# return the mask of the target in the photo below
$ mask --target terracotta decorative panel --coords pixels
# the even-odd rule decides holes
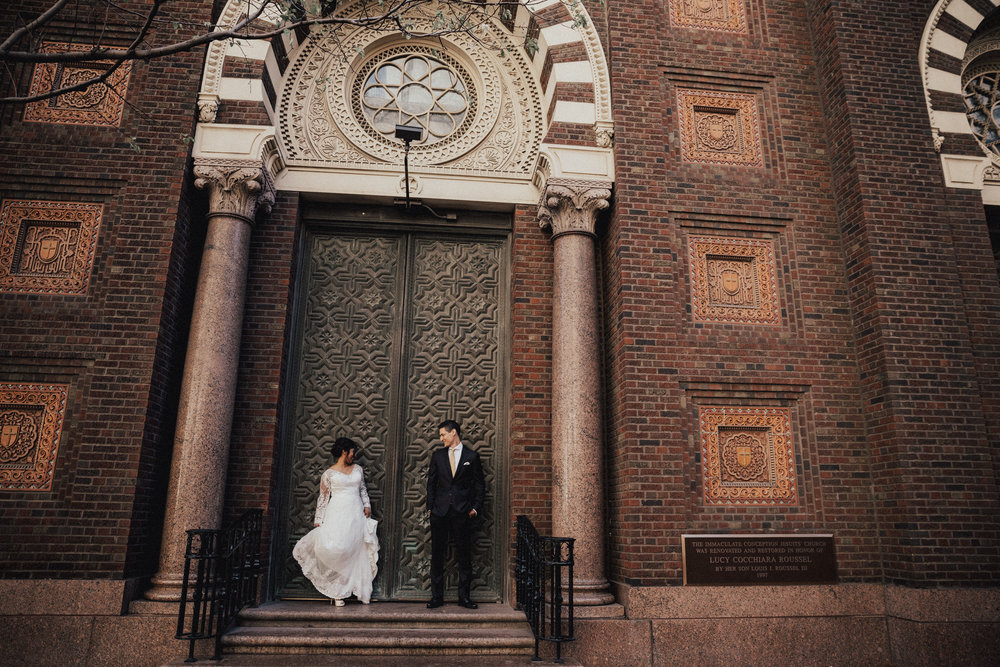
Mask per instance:
[[[671,22],[676,26],[730,32],[747,33],[746,13],[744,0],[669,0],[669,6]]]
[[[715,407],[701,407],[699,411],[699,426],[702,454],[704,497],[707,505],[796,505],[798,499],[789,409],[783,408]]]
[[[86,294],[94,259],[103,206],[95,204],[16,200],[6,200],[0,208],[0,292],[63,294]]]
[[[692,298],[692,313],[695,321],[724,322],[754,324],[780,324],[780,309],[777,296],[775,255],[773,243],[767,240],[743,238],[724,238],[692,236],[689,240]]]
[[[63,385],[0,384],[0,490],[48,491],[51,487],[57,453],[64,421],[68,387]]]
[[[761,134],[758,111],[758,97],[753,94],[680,89],[678,93],[678,103],[680,114],[680,136],[682,157],[685,161],[748,166],[763,166]]]
[[[26,104],[24,122],[38,122],[106,126],[120,126],[131,69],[131,63],[123,63],[111,73],[105,82],[92,85],[82,90],[65,93],[56,97]],[[32,96],[88,80],[105,72],[111,61],[97,61],[81,63],[39,63],[35,67],[30,90]],[[40,51],[51,53],[86,50],[86,46],[52,42],[44,42]]]

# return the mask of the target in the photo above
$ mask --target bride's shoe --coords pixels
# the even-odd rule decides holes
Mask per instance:
[[[337,607],[344,607],[345,603],[343,599],[335,599],[331,601],[333,602],[333,604]]]

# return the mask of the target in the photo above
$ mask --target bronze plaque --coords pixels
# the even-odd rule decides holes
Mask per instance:
[[[837,583],[836,563],[833,538],[832,534],[748,535],[682,535],[684,585],[824,584]]]

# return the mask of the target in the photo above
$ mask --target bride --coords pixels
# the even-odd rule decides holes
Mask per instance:
[[[337,462],[322,474],[313,529],[299,540],[292,552],[306,576],[320,592],[334,600],[337,607],[344,606],[344,598],[354,594],[364,605],[370,602],[373,580],[376,574],[379,546],[375,530],[377,523],[371,516],[371,507],[364,480],[362,467],[354,464],[356,443],[348,438],[337,438],[331,452]]]

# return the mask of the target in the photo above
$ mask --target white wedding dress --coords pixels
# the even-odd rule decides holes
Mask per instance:
[[[293,554],[306,576],[320,592],[330,598],[343,599],[352,595],[365,604],[369,603],[372,591],[372,583],[377,571],[379,545],[376,533],[377,521],[364,516],[364,508],[371,508],[361,466],[355,465],[350,473],[345,474],[331,468],[323,473],[314,522],[319,525],[301,538],[293,549]]]

